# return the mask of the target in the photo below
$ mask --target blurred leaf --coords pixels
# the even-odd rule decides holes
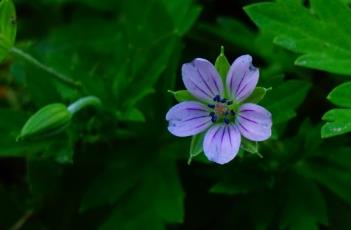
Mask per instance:
[[[122,121],[131,122],[145,122],[145,117],[143,113],[139,110],[136,108],[130,108],[123,112],[119,111],[116,112],[116,117],[117,115],[118,120]]]
[[[313,182],[307,179],[294,175],[290,175],[286,181],[285,193],[283,197],[286,203],[285,204],[282,213],[282,217],[280,220],[280,229],[313,230],[311,229],[319,230],[319,224],[327,225],[328,221],[327,212],[327,208],[322,194],[320,190],[317,185]]]
[[[142,171],[143,167],[140,163],[136,162],[135,157],[132,156],[128,157],[119,157],[108,162],[103,171],[93,179],[91,183],[83,197],[80,208],[81,211],[86,211],[90,209],[113,204],[117,201],[134,186],[139,181],[141,176],[140,171]],[[127,175],[129,177],[124,177]],[[138,168],[138,170],[134,169]]]
[[[150,226],[154,229],[164,229],[164,223],[181,223],[183,220],[183,195],[178,176],[176,172],[176,168],[174,164],[166,161],[163,161],[152,166],[158,169],[148,168],[143,174],[143,180],[122,200],[117,204],[108,219],[103,224],[101,228],[102,230],[115,229],[116,225],[120,230],[129,229],[131,230],[143,228],[146,226]]]
[[[272,43],[273,35],[266,31],[261,31],[258,33],[252,30],[242,21],[236,18],[231,18],[219,17],[215,25],[210,24],[200,21],[199,28],[201,32],[205,32],[203,36],[208,36],[208,34],[214,35],[219,38],[234,45],[238,49],[250,54],[254,56],[255,61],[258,57],[265,61],[267,66],[260,68],[262,77],[261,82],[266,78],[271,78],[275,75],[289,71],[298,72],[293,67],[293,59],[292,55],[284,50],[284,49],[277,46]],[[268,87],[272,86],[272,81],[266,83]]]
[[[267,187],[270,181],[263,172],[258,170],[254,170],[247,168],[236,168],[235,170],[231,170],[229,175],[227,171],[220,179],[216,184],[211,187],[210,192],[215,193],[230,195],[245,194],[250,192],[254,192],[262,188]]]
[[[31,192],[34,199],[34,203],[38,208],[48,204],[55,201],[57,197],[60,192],[60,187],[62,182],[62,178],[63,170],[58,164],[50,160],[45,159],[28,159],[27,164],[28,171],[27,174],[27,182],[29,186]]]
[[[7,189],[3,186],[0,183],[0,204],[1,202],[0,211],[0,228],[3,229],[10,229],[10,228],[17,220],[16,218],[21,215],[21,214],[23,207],[19,207],[19,200],[20,202],[18,191],[17,191],[13,189]]]
[[[14,44],[16,35],[17,27],[16,16],[15,7],[12,1],[13,0],[2,0],[0,3],[0,62],[6,57],[10,49]]]
[[[249,16],[261,29],[274,32],[276,36],[274,42],[279,45],[296,53],[303,54],[294,62],[297,65],[342,74],[351,74],[350,62],[351,54],[350,50],[351,44],[349,37],[351,36],[351,30],[349,26],[351,23],[351,14],[346,5],[337,0],[333,1],[325,0],[310,0],[311,10],[303,6],[302,2],[290,1],[283,1],[259,3],[245,7],[245,11]],[[295,17],[298,13],[299,17]]]
[[[274,88],[265,98],[262,102],[262,105],[266,108],[272,113],[273,123],[274,125],[285,122],[296,116],[296,112],[295,111],[300,105],[304,100],[311,86],[310,84],[304,81],[296,80],[289,80]]]
[[[331,149],[327,148],[324,153],[322,157],[315,158],[303,163],[298,166],[299,172],[305,176],[312,179],[316,181],[325,187],[345,201],[349,204],[351,204],[351,199],[350,195],[351,189],[351,184],[349,183],[351,179],[351,164],[350,166],[351,159],[350,148],[339,148],[335,147]]]

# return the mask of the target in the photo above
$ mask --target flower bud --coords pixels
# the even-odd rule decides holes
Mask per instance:
[[[64,104],[57,103],[51,104],[46,106],[42,108],[30,117],[25,124],[22,129],[18,138],[18,140],[29,139],[37,139],[41,137],[44,137],[52,135],[62,131],[68,126],[72,118],[72,114],[67,108]]]

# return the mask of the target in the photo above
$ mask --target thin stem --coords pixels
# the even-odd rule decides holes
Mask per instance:
[[[73,114],[74,114],[83,108],[89,106],[100,107],[101,105],[101,100],[95,96],[89,96],[82,98],[74,102],[70,105],[68,106],[68,110]]]
[[[33,214],[34,213],[33,210],[30,210],[28,211],[22,216],[21,217],[10,229],[11,230],[18,230],[22,228],[31,217]]]
[[[12,47],[10,51],[17,56],[22,58],[40,69],[50,74],[58,80],[63,83],[67,85],[71,86],[75,88],[79,88],[82,86],[80,82],[75,81],[68,77],[58,72],[54,69],[50,67],[45,65],[39,61],[29,54],[20,49],[16,48],[17,47]]]

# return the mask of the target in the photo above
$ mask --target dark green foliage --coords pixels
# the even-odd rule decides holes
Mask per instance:
[[[0,0],[0,229],[101,229],[105,230],[172,229],[280,229],[303,230],[328,229],[347,230],[351,228],[351,141],[351,86],[347,79],[351,74],[351,13],[349,0],[328,0],[224,1],[154,0],[71,0],[16,0]],[[246,101],[260,104],[272,112],[273,122],[272,138],[264,142],[253,142],[243,139],[240,151],[233,161],[225,165],[216,165],[208,161],[202,151],[203,133],[190,138],[178,138],[169,134],[164,116],[174,103],[195,99],[184,88],[181,79],[181,65],[198,57],[211,60],[224,78],[229,67],[236,57],[247,53],[253,56],[253,64],[260,69],[260,80],[257,88]],[[45,106],[54,104],[61,111],[74,102],[92,94],[102,101],[97,107],[89,106],[72,116],[56,119],[59,114],[50,114]],[[58,132],[17,141],[17,137],[39,128],[39,135],[50,121],[55,121],[49,129],[66,126]],[[44,108],[45,116],[22,128],[29,118]]]

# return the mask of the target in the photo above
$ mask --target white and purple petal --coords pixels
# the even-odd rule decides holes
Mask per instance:
[[[267,139],[271,136],[272,118],[271,113],[264,108],[258,105],[250,103],[245,103],[240,107],[238,112],[236,116],[236,123],[239,129],[241,134],[246,138],[253,141],[263,141]]]
[[[193,60],[193,61],[189,63],[183,64],[182,69],[182,78],[185,86],[188,91],[194,96],[201,100],[209,101],[214,99],[213,98],[218,95],[223,99],[224,93],[224,89],[222,81],[218,73],[213,64],[204,59],[198,58]]]
[[[172,134],[176,136],[183,137],[195,135],[205,130],[212,124],[211,119],[209,115],[209,111],[207,107],[201,103],[193,101],[185,101],[187,102],[182,102],[174,106],[170,109],[166,115],[166,119],[169,123],[168,129]]]
[[[239,151],[241,139],[240,133],[235,125],[218,124],[210,128],[205,135],[203,144],[204,152],[207,158],[211,161],[215,162],[219,164],[223,164],[227,163],[233,159]]]
[[[235,60],[231,66],[227,75],[226,85],[228,91],[231,98],[239,102],[244,100],[251,95],[257,84],[259,77],[259,72],[258,68],[254,67],[252,63],[252,57],[249,55],[242,55]]]

